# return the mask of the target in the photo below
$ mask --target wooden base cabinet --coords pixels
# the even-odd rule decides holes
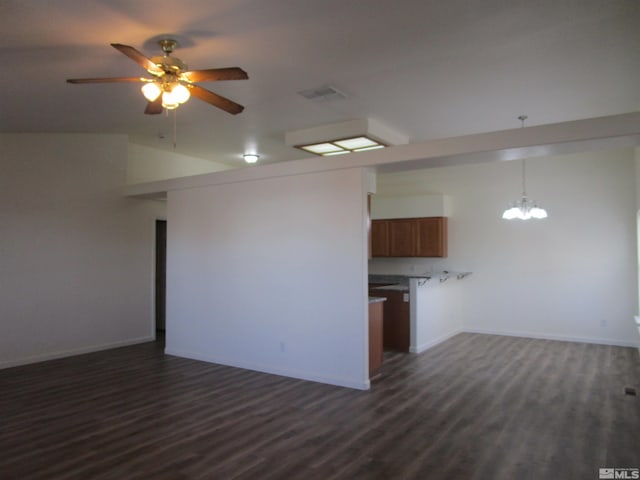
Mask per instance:
[[[371,221],[371,257],[446,257],[448,253],[447,248],[447,217],[425,217],[421,218],[395,219],[380,219]]]
[[[395,290],[374,289],[368,293],[372,296],[384,297],[388,300],[384,301],[383,312],[384,319],[383,326],[383,345],[384,349],[408,352],[410,345],[410,305],[408,297],[409,293]]]

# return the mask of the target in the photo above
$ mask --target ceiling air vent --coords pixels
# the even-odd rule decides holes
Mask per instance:
[[[322,86],[316,88],[304,90],[297,93],[307,99],[312,100],[331,100],[344,99],[348,97],[342,92],[331,86]]]

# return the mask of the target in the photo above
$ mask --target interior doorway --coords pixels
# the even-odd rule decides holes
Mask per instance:
[[[164,336],[165,332],[166,296],[166,256],[167,234],[167,224],[166,220],[156,220],[155,227],[155,322],[156,332],[157,336]]]

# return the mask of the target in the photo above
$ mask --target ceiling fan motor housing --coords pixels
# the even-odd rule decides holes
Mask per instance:
[[[178,74],[182,71],[188,70],[187,65],[177,57],[173,57],[167,55],[163,56],[155,56],[149,59],[164,71],[164,73],[171,73]],[[151,70],[147,70],[152,74],[158,76],[159,73]]]

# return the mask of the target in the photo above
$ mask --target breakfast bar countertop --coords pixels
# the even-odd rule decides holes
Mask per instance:
[[[386,297],[379,297],[369,296],[368,302],[369,304],[374,303],[383,302],[387,300]]]
[[[450,278],[454,278],[461,279],[471,274],[473,272],[455,271],[445,271],[431,272],[426,272],[422,274],[370,274],[368,277],[369,284],[389,285],[390,286],[397,287],[398,290],[402,290],[402,286],[408,287],[411,279],[415,279],[427,281],[435,279],[443,282]],[[390,288],[385,285],[386,290]]]

